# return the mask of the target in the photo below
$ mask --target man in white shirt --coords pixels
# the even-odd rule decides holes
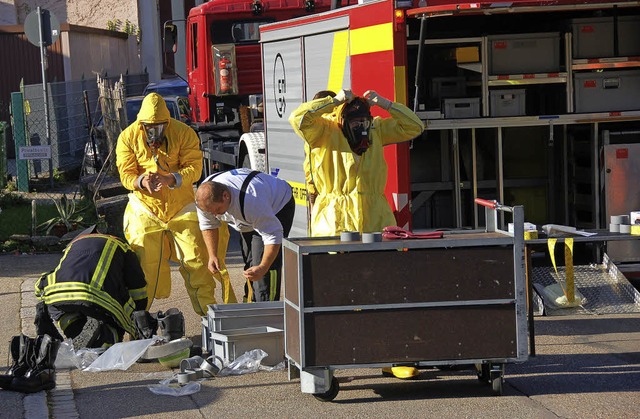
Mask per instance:
[[[295,206],[291,186],[285,181],[265,173],[253,171],[249,169],[235,169],[225,172],[213,174],[205,179],[198,188],[196,194],[196,202],[199,222],[209,256],[208,268],[214,274],[220,270],[217,254],[218,229],[222,220],[240,233],[243,257],[245,264],[244,276],[249,280],[245,286],[244,302],[259,301],[278,301],[280,297],[281,273],[281,240],[288,235],[293,221]]]

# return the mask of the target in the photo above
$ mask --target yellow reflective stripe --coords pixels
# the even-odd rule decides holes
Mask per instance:
[[[394,102],[405,104],[407,103],[406,90],[406,66],[395,66],[394,69],[395,99]]]
[[[107,241],[93,274],[91,281],[91,283],[96,289],[101,289],[108,272],[111,262],[116,251],[116,244],[112,241]]]
[[[107,293],[101,290],[94,289],[86,284],[74,282],[74,283],[57,284],[46,289],[43,301],[47,304],[53,304],[68,301],[86,301],[97,305],[103,308],[116,317],[116,319],[128,332],[133,333],[133,330],[130,318],[131,313],[135,310],[135,304],[131,298],[122,306],[112,297]]]
[[[349,32],[347,30],[334,33],[332,52],[328,82],[327,83],[327,89],[336,92],[342,89],[347,57],[349,54]]]
[[[64,332],[67,328],[70,325],[74,322],[77,321],[81,314],[77,313],[66,313],[62,315],[58,321],[58,324],[61,330]]]
[[[142,287],[144,288],[134,289],[130,289],[128,292],[130,296],[133,300],[140,300],[146,298],[147,298],[147,292],[146,287]]]
[[[350,33],[350,55],[352,56],[362,54],[393,50],[393,27],[391,22],[388,23],[381,24],[352,30]]]

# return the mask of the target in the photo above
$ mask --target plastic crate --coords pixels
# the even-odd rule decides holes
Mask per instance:
[[[280,300],[275,302],[240,303],[234,304],[213,304],[208,306],[207,316],[202,316],[202,344],[203,350],[208,352],[212,349],[210,343],[211,333],[229,330],[267,326],[280,329],[284,329],[284,305]]]
[[[573,58],[604,58],[616,56],[614,46],[616,36],[618,41],[618,56],[631,56],[640,55],[640,16],[622,16],[618,18],[618,32],[616,34],[613,17],[580,18],[572,20]]]
[[[480,98],[461,98],[459,99],[444,99],[444,114],[445,118],[453,119],[464,118],[473,118],[480,117]]]
[[[281,329],[265,326],[260,327],[221,331],[211,333],[211,345],[213,350],[213,354],[222,358],[226,363],[230,363],[248,351],[255,349],[261,349],[269,355],[261,361],[262,365],[272,366],[276,365],[284,360],[284,331]]]
[[[490,91],[490,115],[495,117],[504,116],[521,116],[526,114],[525,109],[525,89],[509,89],[505,90],[494,90]]]
[[[575,73],[574,78],[575,106],[575,111],[579,113],[584,112],[598,112],[619,111],[640,110],[640,75],[640,70],[616,70],[603,72]]]
[[[560,33],[535,33],[533,34],[497,35],[489,37],[489,71],[491,75],[508,74],[525,74],[558,72],[560,68]]]

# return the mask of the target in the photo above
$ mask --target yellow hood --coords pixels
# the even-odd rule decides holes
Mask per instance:
[[[164,100],[158,93],[150,93],[143,99],[140,110],[137,116],[137,122],[145,122],[149,123],[168,122],[170,119],[170,113]]]

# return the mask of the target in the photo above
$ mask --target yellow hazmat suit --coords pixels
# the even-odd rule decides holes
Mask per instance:
[[[207,267],[208,257],[205,244],[198,225],[193,184],[200,178],[202,171],[202,154],[198,137],[192,129],[183,123],[171,118],[165,102],[160,95],[153,93],[145,97],[136,120],[120,134],[116,148],[116,162],[123,186],[132,191],[124,216],[124,227],[125,237],[139,258],[147,283],[148,309],[154,298],[166,298],[170,295],[171,283],[169,259],[180,263],[179,268],[194,309],[200,315],[207,315],[207,305],[215,303],[215,283]],[[140,187],[139,177],[152,172],[164,174],[175,174],[177,183],[173,188],[165,187],[152,193]],[[165,141],[157,150],[156,159],[147,143],[142,122],[169,122],[164,132]],[[215,278],[223,283],[223,294],[232,292],[228,276]],[[228,297],[231,302],[235,302],[235,295]]]
[[[318,193],[311,215],[311,226],[312,236],[337,236],[343,231],[376,232],[384,227],[397,224],[384,194],[387,178],[387,165],[384,159],[383,146],[410,140],[421,134],[425,128],[422,121],[404,105],[394,102],[389,110],[390,118],[374,117],[369,134],[371,147],[359,157],[353,153],[339,125],[341,112],[345,104],[335,106],[331,96],[304,103],[290,115],[289,121],[297,134],[308,143],[310,148],[309,159],[314,183]]]

